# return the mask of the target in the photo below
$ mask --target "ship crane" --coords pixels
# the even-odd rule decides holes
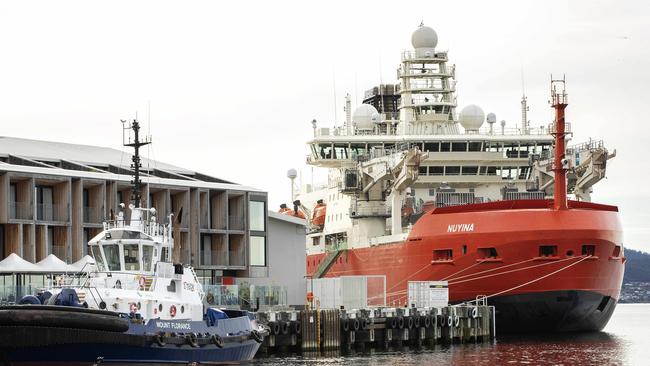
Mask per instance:
[[[606,177],[606,173],[607,161],[616,156],[616,149],[610,154],[602,140],[596,141],[592,141],[594,140],[568,147],[566,157],[568,169],[567,174],[567,191],[576,195],[576,199],[583,201],[591,201],[591,194],[593,186]],[[541,191],[546,191],[546,195],[552,195],[552,189],[554,182],[554,176],[552,168],[553,156],[543,159],[538,159],[532,163],[532,178]]]
[[[428,153],[422,153],[416,148],[409,149],[359,162],[356,168],[344,169],[344,177],[341,192],[353,195],[353,203],[351,209],[351,217],[361,219],[367,218],[374,219],[378,217],[383,218],[390,217],[392,234],[400,234],[402,226],[401,221],[401,209],[406,191],[417,179],[419,170],[420,162],[428,158]],[[391,203],[391,212],[387,215],[385,203],[388,197]]]

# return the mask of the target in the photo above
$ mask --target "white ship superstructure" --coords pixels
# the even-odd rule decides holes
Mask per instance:
[[[469,104],[457,114],[455,65],[449,65],[447,52],[436,49],[437,33],[429,27],[422,25],[412,34],[413,50],[403,52],[397,74],[399,83],[378,86],[366,92],[363,103],[351,114],[351,97],[346,97],[347,118],[342,127],[322,128],[313,120],[314,138],[307,143],[311,146],[307,164],[329,169],[328,183],[321,187],[303,185],[297,197],[305,208],[312,208],[320,199],[328,206],[324,225],[313,225],[307,239],[307,254],[316,254],[335,249],[360,247],[403,240],[412,222],[424,208],[512,199],[541,199],[553,196],[552,148],[554,137],[552,124],[532,127],[527,119],[528,108],[525,95],[521,99],[522,120],[519,128],[507,128],[505,120],[498,123],[495,113],[486,114],[479,106]],[[577,200],[589,201],[593,185],[605,176],[606,161],[615,154],[609,154],[602,141],[592,141],[567,148],[568,188]],[[413,180],[403,180],[409,174]]]

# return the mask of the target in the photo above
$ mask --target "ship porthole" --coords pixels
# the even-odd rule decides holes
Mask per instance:
[[[161,313],[163,308],[163,307],[162,303],[161,305],[160,303],[158,308]]]
[[[566,253],[566,255],[570,257],[574,255],[574,251],[572,250],[568,250]]]
[[[181,313],[184,313],[184,306],[181,306]]]

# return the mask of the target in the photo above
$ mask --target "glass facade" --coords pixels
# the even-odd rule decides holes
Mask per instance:
[[[250,266],[265,266],[266,264],[265,237],[259,236],[250,236]]]
[[[249,201],[249,225],[251,231],[265,231],[265,219],[266,215],[265,210],[265,202],[257,201]]]

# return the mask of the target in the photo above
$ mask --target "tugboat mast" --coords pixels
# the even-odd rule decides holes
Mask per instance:
[[[141,142],[139,135],[140,126],[138,121],[135,118],[130,125],[126,126],[126,121],[124,120],[120,121],[125,125],[123,128],[123,145],[133,147],[134,149],[134,153],[131,166],[134,172],[134,179],[130,182],[133,186],[132,196],[131,198],[136,208],[140,208],[141,198],[141,183],[140,176],[141,160],[139,152],[140,147],[151,143],[150,137],[147,137]],[[131,140],[131,135],[126,133],[127,130],[132,130],[134,134],[132,142]],[[126,140],[128,135],[128,141]]]

